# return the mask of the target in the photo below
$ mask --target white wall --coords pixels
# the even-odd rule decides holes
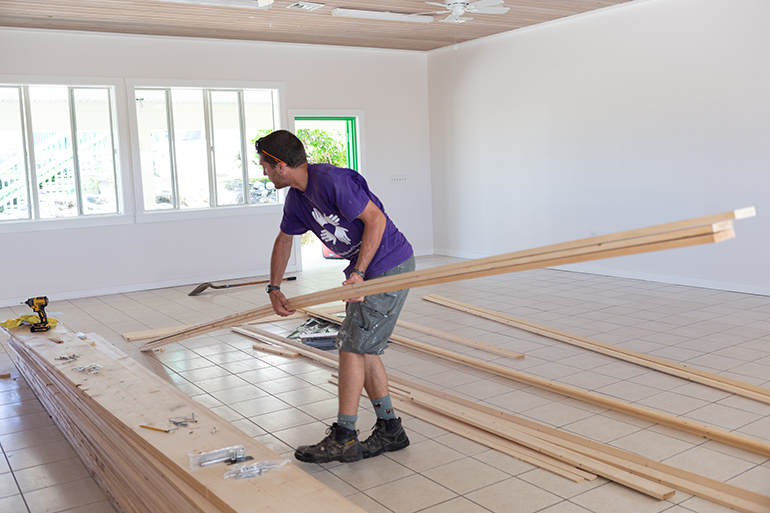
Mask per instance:
[[[107,78],[121,82],[138,79],[182,81],[253,82],[281,84],[285,92],[281,107],[285,116],[287,110],[354,110],[364,113],[362,172],[385,205],[390,216],[411,241],[417,254],[431,254],[433,242],[431,211],[427,83],[427,57],[426,53],[297,45],[14,29],[0,29],[0,47],[14,49],[3,53],[1,79],[35,76],[48,80],[65,77]],[[16,304],[36,294],[59,299],[241,277],[268,273],[270,252],[280,221],[280,208],[270,207],[250,215],[228,215],[202,219],[137,223],[131,214],[115,221],[115,225],[73,228],[71,222],[37,224],[37,231],[0,230],[3,241],[0,262],[3,278],[0,288],[0,306]],[[407,175],[407,184],[390,185],[389,175]],[[128,148],[123,148],[124,172],[131,173]],[[126,209],[133,210],[130,196]]]
[[[770,294],[770,29],[770,3],[765,0],[650,0],[631,3],[428,53],[435,252],[472,258],[564,241],[755,205],[758,217],[736,223],[737,238],[719,244],[575,265],[571,268],[623,276]]]

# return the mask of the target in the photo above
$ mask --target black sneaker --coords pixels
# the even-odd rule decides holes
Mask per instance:
[[[361,445],[357,437],[357,431],[351,430],[341,427],[337,423],[333,423],[326,431],[327,436],[320,443],[310,446],[307,445],[298,447],[295,452],[295,458],[300,461],[311,463],[324,463],[333,461],[348,462],[353,462],[363,459]]]
[[[378,418],[371,434],[365,441],[360,443],[363,454],[363,458],[368,458],[376,456],[384,452],[388,452],[400,450],[407,447],[410,443],[408,438],[401,424],[401,418],[387,420]]]

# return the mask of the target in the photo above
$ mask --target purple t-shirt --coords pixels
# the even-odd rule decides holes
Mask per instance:
[[[300,235],[309,230],[313,231],[325,245],[338,255],[352,262],[344,271],[347,277],[357,262],[364,228],[363,222],[357,218],[363,211],[370,200],[385,214],[387,223],[380,246],[365,272],[367,279],[383,273],[409,259],[414,254],[411,245],[386,214],[380,200],[370,191],[364,178],[355,171],[326,164],[309,164],[308,169],[308,181],[305,193],[292,187],[288,192],[283,211],[283,217],[280,228],[282,232],[291,235]]]

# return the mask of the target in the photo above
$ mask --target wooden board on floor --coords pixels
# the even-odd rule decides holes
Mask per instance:
[[[498,312],[464,303],[451,299],[431,294],[422,299],[461,311],[569,344],[685,379],[691,381],[762,402],[770,405],[770,389],[765,388],[668,360],[588,338],[520,319]]]

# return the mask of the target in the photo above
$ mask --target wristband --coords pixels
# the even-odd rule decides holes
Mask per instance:
[[[266,291],[268,294],[272,292],[277,290],[279,291],[281,290],[280,286],[274,285],[269,285],[266,287]]]
[[[365,279],[365,274],[364,272],[354,268],[351,272],[352,273],[358,274],[363,279]]]

